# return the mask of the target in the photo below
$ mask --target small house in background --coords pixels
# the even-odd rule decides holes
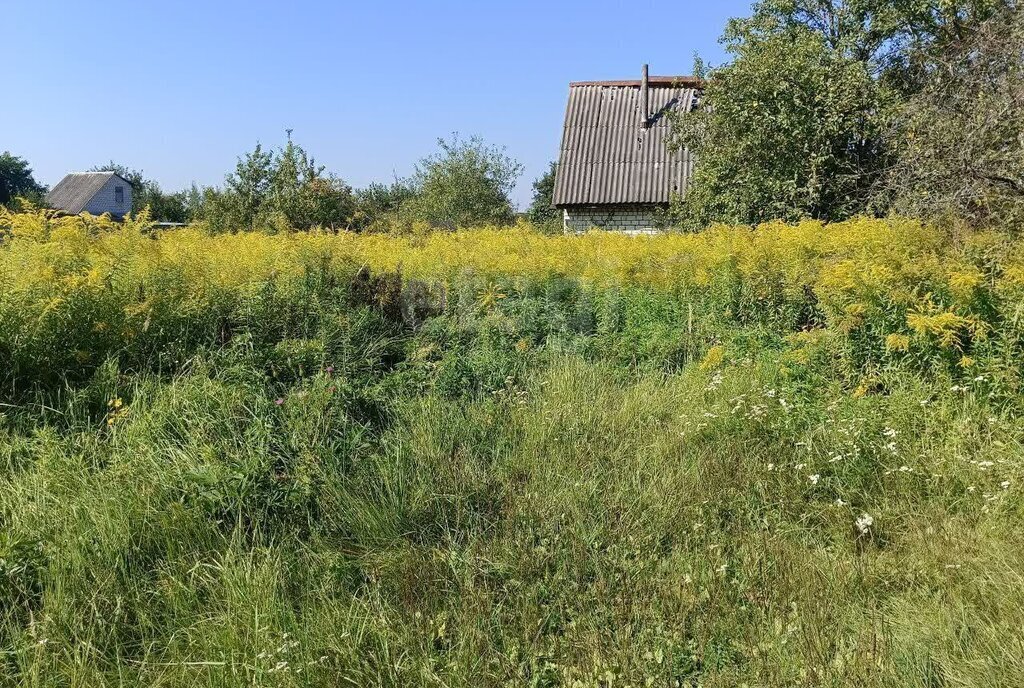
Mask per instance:
[[[115,172],[96,172],[72,173],[66,176],[45,195],[45,203],[72,216],[85,212],[95,215],[109,213],[116,218],[121,218],[132,211],[132,188],[129,182]]]
[[[669,151],[670,124],[666,115],[673,110],[690,111],[700,98],[701,80],[690,76],[648,76],[648,67],[643,65],[641,80],[571,82],[552,204],[563,211],[563,225],[566,231],[577,232],[595,227],[636,233],[655,231],[657,208],[667,207],[673,195],[684,195],[693,164],[688,150]]]

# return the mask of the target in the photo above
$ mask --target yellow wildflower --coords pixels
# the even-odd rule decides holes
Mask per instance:
[[[910,342],[910,338],[905,335],[897,334],[893,333],[888,335],[885,340],[885,346],[888,351],[895,352],[905,352],[909,350]]]
[[[709,370],[717,368],[724,362],[724,348],[718,344],[710,348],[706,353],[698,366],[703,370]]]

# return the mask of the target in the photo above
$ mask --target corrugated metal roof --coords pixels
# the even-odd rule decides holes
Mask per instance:
[[[649,86],[675,86],[690,87],[699,89],[703,86],[701,78],[691,76],[649,76],[648,81]],[[586,81],[570,82],[570,87],[583,86],[623,86],[640,87],[641,80],[603,80],[601,81]]]
[[[553,200],[555,206],[637,203],[667,203],[672,193],[683,194],[692,168],[692,161],[686,149],[670,153],[667,144],[670,128],[666,112],[676,109],[689,110],[695,105],[701,83],[692,77],[650,77],[648,84],[650,121],[647,127],[641,126],[640,81],[586,82],[571,82]]]
[[[114,172],[99,172],[72,173],[67,175],[51,190],[45,196],[46,203],[52,207],[73,215],[81,213],[89,202],[103,187],[111,177],[120,177]]]

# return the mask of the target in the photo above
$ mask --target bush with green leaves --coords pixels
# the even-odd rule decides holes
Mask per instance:
[[[22,206],[17,199],[21,198],[36,204],[41,202],[46,189],[34,179],[32,170],[26,160],[12,154],[8,151],[4,151],[0,156],[0,205],[17,210]]]
[[[545,172],[533,182],[533,197],[526,213],[527,219],[536,226],[551,231],[562,231],[561,211],[552,205],[557,171],[557,162],[552,161]]]
[[[464,141],[454,133],[451,138],[438,140],[439,151],[421,160],[411,180],[414,195],[400,205],[399,216],[404,223],[424,222],[434,227],[450,230],[474,226],[511,224],[516,216],[509,196],[522,170],[522,166],[506,154],[503,149],[485,143],[477,136]]]
[[[905,184],[906,173],[891,165],[902,144],[890,134],[901,110],[921,113],[921,121],[933,119],[911,97],[944,72],[948,54],[964,50],[965,39],[990,17],[1003,17],[1017,5],[1013,0],[923,0],[898,4],[882,0],[759,0],[748,17],[730,20],[721,39],[731,60],[708,71],[698,59],[697,72],[707,80],[698,109],[673,115],[673,143],[688,147],[698,162],[685,200],[675,199],[667,221],[685,229],[701,229],[714,222],[754,224],[772,219],[794,220],[808,218],[836,221],[865,212],[888,212],[890,203],[875,190],[886,183]],[[957,102],[970,102],[971,117],[1001,118],[1002,109],[995,101],[972,99],[973,92],[963,79],[945,85],[936,95],[958,88]],[[980,159],[1000,154],[1000,140],[978,139],[962,155]],[[955,178],[960,172],[951,158],[939,166],[939,172]]]
[[[348,228],[353,222],[357,203],[351,187],[338,178],[330,174],[290,138],[285,146],[276,151],[266,150],[258,144],[254,150],[239,159],[235,171],[227,176],[223,188],[207,188],[193,192],[196,217],[216,232],[228,232],[258,230],[287,231],[295,229],[304,230],[316,227],[336,229]]]
[[[878,204],[908,215],[938,220],[958,220],[972,227],[1019,228],[1024,218],[1024,145],[1019,124],[1024,114],[1024,10],[1015,7],[965,31],[964,39],[948,45],[933,56],[923,89],[902,106],[889,133],[890,144],[897,153],[893,166],[880,185]]]

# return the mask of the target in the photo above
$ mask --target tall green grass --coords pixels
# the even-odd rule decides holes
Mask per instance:
[[[878,352],[878,338],[799,315],[738,314],[719,295],[625,286],[586,286],[569,277],[499,281],[464,276],[447,286],[442,304],[424,284],[321,266],[313,258],[287,280],[278,275],[192,320],[169,318],[125,345],[66,321],[50,334],[4,336],[18,358],[4,373],[0,412],[0,683],[5,685],[272,686],[1016,686],[1024,684],[1024,536],[1021,405],[1017,335],[991,330],[968,366]],[[72,332],[79,347],[96,335],[95,359],[79,365],[58,345],[58,331]]]
[[[267,397],[264,381],[233,366],[194,371],[171,381],[133,380],[135,402],[109,433],[41,431],[8,437],[2,502],[5,521],[4,665],[10,681],[27,684],[256,685],[687,685],[1016,685],[1024,675],[1019,646],[1022,615],[1020,508],[1015,496],[1022,431],[1013,417],[992,415],[981,389],[951,392],[909,381],[887,396],[853,400],[834,389],[807,391],[779,379],[769,356],[710,374],[693,367],[674,377],[648,371],[624,378],[616,365],[558,353],[542,367],[494,392],[460,397],[431,393],[397,402],[386,427],[376,431],[346,415],[324,374],[291,388],[280,407]],[[864,534],[854,524],[865,512],[874,521]]]

